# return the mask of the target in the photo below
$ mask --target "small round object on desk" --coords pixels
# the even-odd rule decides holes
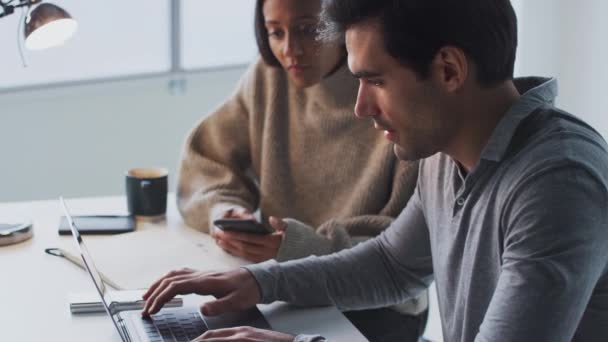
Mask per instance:
[[[33,227],[32,223],[28,223],[6,224],[0,222],[0,246],[10,245],[18,243],[30,239],[33,235]]]

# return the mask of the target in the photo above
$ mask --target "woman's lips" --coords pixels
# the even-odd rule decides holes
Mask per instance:
[[[307,65],[297,64],[293,64],[288,67],[288,70],[293,73],[298,74],[302,73],[308,67]]]

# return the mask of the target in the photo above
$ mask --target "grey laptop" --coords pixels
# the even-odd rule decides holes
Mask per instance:
[[[266,329],[270,328],[263,316],[256,307],[249,310],[233,314],[227,314],[215,317],[203,316],[196,307],[188,308],[166,308],[149,318],[143,318],[139,310],[127,311],[118,311],[108,292],[76,226],[62,197],[59,199],[85,266],[104,305],[106,312],[110,317],[123,342],[132,341],[148,341],[152,342],[163,341],[189,341],[197,337],[209,329],[213,329],[240,326],[251,326]]]

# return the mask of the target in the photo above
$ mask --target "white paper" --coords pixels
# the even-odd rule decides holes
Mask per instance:
[[[147,288],[155,281],[170,271],[186,267],[202,271],[221,271],[233,269],[250,263],[243,259],[237,258],[223,251],[208,234],[203,233],[187,228],[174,229],[156,225],[149,224],[139,228],[136,232],[109,236],[82,236],[98,270],[118,285],[123,289],[138,289]],[[78,256],[75,246],[71,245],[68,249]]]

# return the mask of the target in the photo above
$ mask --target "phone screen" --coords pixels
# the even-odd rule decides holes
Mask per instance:
[[[223,230],[249,233],[260,234],[268,234],[272,232],[269,228],[258,222],[254,220],[250,219],[225,218],[223,219],[219,219],[214,221],[214,225],[219,228]]]
[[[90,216],[73,216],[74,222],[81,234],[113,234],[131,232],[135,230],[136,223],[133,216],[125,215],[94,215]],[[71,235],[71,231],[65,216],[62,216],[59,224],[58,233],[61,235]]]

